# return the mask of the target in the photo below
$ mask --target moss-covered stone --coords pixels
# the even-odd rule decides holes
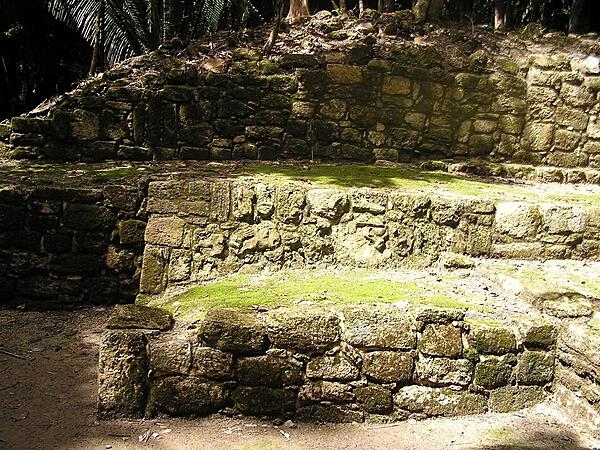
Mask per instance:
[[[284,416],[286,412],[290,412],[295,410],[295,406],[297,394],[295,390],[272,388],[261,386],[255,387],[239,387],[234,390],[232,394],[235,409],[241,413],[260,416],[265,415],[279,415]]]
[[[521,331],[523,343],[526,347],[540,348],[549,349],[555,346],[558,333],[558,327],[551,323],[528,323],[523,325]]]
[[[334,356],[324,356],[311,359],[308,363],[306,369],[306,377],[313,379],[335,380],[350,381],[358,378],[360,373],[358,365],[348,356],[343,353],[339,353]]]
[[[119,243],[123,245],[142,245],[144,241],[144,235],[145,231],[146,223],[140,220],[131,219],[118,222]]]
[[[486,389],[492,389],[507,385],[511,379],[512,371],[512,367],[496,358],[491,358],[487,360],[479,363],[475,366],[474,381],[475,386],[480,386]]]
[[[309,381],[302,385],[299,392],[298,399],[301,404],[323,401],[340,402],[348,402],[354,400],[355,397],[352,391],[352,387],[348,384],[336,382],[324,381],[319,381],[313,382]]]
[[[453,358],[462,355],[462,330],[452,325],[446,325],[432,324],[425,327],[419,340],[418,350],[422,353],[431,356],[444,356]]]
[[[207,313],[198,330],[198,336],[200,341],[218,349],[228,351],[234,351],[242,353],[258,353],[265,349],[267,343],[265,330],[262,324],[255,315],[237,310],[219,309],[211,309]]]
[[[473,373],[473,363],[466,359],[432,358],[421,358],[416,362],[415,377],[416,381],[421,384],[437,386],[454,385],[464,386],[468,385],[471,381]]]
[[[492,412],[509,412],[533,406],[544,401],[547,394],[540,386],[506,386],[491,391],[489,399],[489,407]]]
[[[268,355],[262,356],[240,358],[237,362],[236,376],[240,384],[250,386],[262,386],[279,387],[291,385],[301,384],[303,379],[302,374],[302,366],[299,362],[283,358]]]
[[[360,387],[355,390],[356,399],[361,408],[370,413],[381,414],[385,414],[390,413],[393,408],[392,394],[390,390],[380,386],[372,385]]]
[[[193,359],[192,370],[194,375],[214,380],[227,380],[232,377],[233,365],[233,355],[210,347],[196,347],[193,352]]]
[[[487,401],[484,395],[467,392],[461,392],[452,390],[448,388],[434,388],[422,386],[408,386],[400,389],[398,393],[394,395],[394,405],[398,408],[405,411],[413,413],[423,413],[429,416],[447,416],[458,415],[479,414],[487,411]]]
[[[164,331],[172,327],[173,323],[173,318],[170,312],[159,308],[148,307],[139,305],[116,305],[107,323],[107,328],[112,329],[133,329],[131,328],[158,330]]]
[[[227,404],[229,397],[229,393],[222,384],[211,382],[204,382],[201,378],[176,376],[163,378],[154,381],[150,394],[147,411],[149,416],[153,416],[160,412],[175,416],[193,415],[206,415],[218,411]]]
[[[137,330],[131,331],[109,330],[104,333],[101,340],[99,352],[98,379],[98,413],[100,417],[110,418],[123,417],[143,417],[146,405],[149,384],[148,375],[149,367],[147,351],[147,339],[145,333]]]
[[[507,353],[513,353],[516,349],[516,338],[514,332],[508,328],[498,325],[498,326],[482,323],[470,323],[471,329],[468,338],[469,342],[478,352],[486,354],[495,354],[499,355]]]
[[[413,357],[411,353],[396,352],[388,351],[377,351],[364,354],[363,361],[363,373],[370,379],[382,382],[390,382],[405,383],[411,380],[413,368]]]
[[[297,412],[297,419],[304,422],[327,423],[341,423],[364,422],[364,413],[361,411],[357,411],[344,406],[336,405],[316,404],[300,408]]]
[[[555,359],[553,354],[547,352],[531,351],[526,351],[519,355],[516,371],[516,379],[519,384],[528,385],[543,385],[552,381],[554,374],[554,365]]]
[[[151,340],[149,344],[149,353],[151,366],[155,376],[171,375],[178,374],[187,374],[191,365],[191,345],[188,339],[159,339]]]

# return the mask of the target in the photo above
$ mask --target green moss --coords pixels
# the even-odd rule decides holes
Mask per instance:
[[[151,306],[165,308],[173,313],[179,320],[190,321],[199,320],[204,317],[206,310],[213,308],[249,308],[253,306],[274,307],[305,302],[334,305],[378,302],[389,303],[404,301],[414,305],[427,305],[446,308],[469,308],[486,312],[489,308],[471,304],[460,300],[460,294],[455,293],[452,287],[454,279],[450,276],[440,281],[407,279],[399,280],[366,272],[337,272],[333,275],[316,275],[303,272],[280,273],[276,276],[232,276],[197,286],[181,294],[172,297],[149,300],[145,298],[137,300]]]

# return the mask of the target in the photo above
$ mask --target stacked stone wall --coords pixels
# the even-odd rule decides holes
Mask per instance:
[[[364,188],[343,190],[314,188],[308,189],[300,183],[264,184],[249,180],[199,179],[183,181],[154,182],[149,185],[148,204],[149,221],[145,237],[146,244],[140,290],[147,294],[161,294],[167,287],[180,283],[201,281],[244,268],[248,270],[299,268],[338,264],[353,267],[396,267],[407,262],[430,264],[443,252],[450,251],[474,256],[531,259],[598,259],[600,255],[598,227],[600,215],[598,208],[563,204],[548,205],[531,202],[505,202],[473,197],[430,195],[394,190]]]
[[[439,61],[427,60],[428,52],[412,57],[400,54],[395,59],[378,53],[369,46],[359,45],[349,51],[320,55],[289,55],[261,62],[239,52],[232,61],[223,61],[222,73],[212,73],[203,62],[157,54],[119,67],[58,101],[43,117],[15,117],[9,125],[0,125],[0,139],[4,139],[4,153],[17,158],[46,158],[58,160],[245,159],[320,159],[340,161],[409,160],[432,158],[482,157],[494,160],[540,163],[566,167],[583,166],[600,167],[599,74],[598,57],[532,55],[528,65],[506,60],[498,70],[450,70]]]
[[[138,213],[144,193],[136,187],[121,185],[108,185],[101,189],[40,187],[31,189],[0,188],[0,288],[2,292],[0,305],[62,306],[90,303],[102,304],[132,302],[138,293],[141,259],[144,245],[145,215]]]
[[[465,320],[464,311],[449,309],[404,310],[390,305],[367,304],[363,306],[282,308],[259,314],[230,310],[212,309],[193,332],[160,331],[172,325],[168,319],[150,325],[144,320],[134,319],[144,307],[128,307],[116,311],[102,340],[100,352],[100,378],[99,411],[104,417],[171,415],[203,415],[218,411],[260,416],[294,417],[302,421],[343,422],[382,421],[482,413],[486,411],[508,412],[532,405],[544,400],[554,376],[554,353],[557,330],[550,322],[526,323],[492,323]]]

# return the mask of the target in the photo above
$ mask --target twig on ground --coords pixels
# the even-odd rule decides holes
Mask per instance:
[[[21,360],[25,360],[26,358],[17,354],[13,353],[10,352],[1,348],[0,349],[0,353],[4,354],[5,355],[13,357]]]

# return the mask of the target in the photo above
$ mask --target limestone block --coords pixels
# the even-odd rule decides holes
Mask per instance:
[[[233,355],[210,347],[203,347],[199,346],[194,348],[193,353],[193,365],[192,363],[193,374],[200,377],[215,380],[227,380],[231,378],[233,367]]]
[[[535,351],[530,351],[526,350],[523,354],[519,355],[516,371],[516,378],[518,383],[522,385],[543,385],[552,381],[554,374],[554,357],[551,353]]]
[[[546,399],[547,394],[542,387],[536,386],[505,386],[491,391],[489,399],[489,409],[493,412],[511,412],[530,407],[542,402]]]
[[[266,336],[264,328],[255,315],[234,310],[218,309],[210,309],[201,324],[198,331],[198,336],[200,341],[218,349],[228,351],[233,351],[241,353],[255,353],[263,351],[267,345]]]
[[[600,74],[600,58],[593,55],[591,55],[584,58],[582,57],[573,58],[571,61],[571,66],[573,70],[578,71],[585,74]]]
[[[470,154],[477,155],[486,155],[492,152],[493,148],[494,150],[495,142],[494,137],[489,135],[483,134],[472,134],[469,139],[469,145]]]
[[[348,211],[349,203],[347,195],[342,191],[327,189],[313,189],[308,191],[307,196],[307,202],[311,214],[317,216],[332,220],[338,219],[344,213]]]
[[[333,120],[340,120],[344,118],[346,111],[346,101],[339,99],[332,99],[326,101],[321,104],[320,109],[320,113],[322,117]]]
[[[190,368],[192,359],[190,342],[186,338],[179,337],[177,338],[172,338],[154,339],[149,342],[149,349],[150,365],[155,376],[172,375],[180,375],[187,374]]]
[[[419,384],[440,386],[451,385],[467,386],[471,381],[473,374],[473,364],[471,361],[464,359],[434,358],[418,358],[415,370],[415,378]]]
[[[557,92],[553,89],[548,87],[530,86],[527,92],[527,104],[529,108],[529,114],[532,119],[537,120],[552,120],[555,112],[555,104],[558,98]]]
[[[518,115],[502,115],[499,119],[498,125],[501,131],[508,134],[515,135],[519,135],[523,130],[525,124],[525,120],[524,116]]]
[[[425,114],[417,112],[409,112],[404,115],[404,121],[413,129],[419,131],[423,129],[427,117]]]
[[[364,68],[359,66],[354,66],[339,64],[328,64],[326,70],[327,73],[332,82],[342,84],[344,85],[349,84],[356,84],[362,82]]]
[[[145,246],[142,267],[140,282],[140,293],[156,294],[160,293],[164,290],[166,282],[165,271],[166,264],[169,256],[167,248],[166,249],[149,244]]]
[[[110,418],[123,417],[143,417],[148,393],[149,383],[147,378],[149,367],[146,349],[147,340],[144,332],[137,330],[131,331],[109,330],[102,335],[99,352],[98,381],[98,413],[100,417]]]
[[[394,405],[398,408],[402,410],[414,413],[423,413],[429,416],[447,416],[477,414],[487,411],[487,403],[486,399],[483,395],[467,392],[454,391],[448,388],[434,388],[416,385],[403,387],[394,396]]]
[[[451,325],[432,324],[425,327],[419,340],[418,350],[422,353],[431,356],[438,356],[457,357],[462,354],[462,336],[461,329]]]
[[[301,189],[295,186],[282,185],[284,186],[278,186],[276,191],[277,207],[277,217],[282,223],[299,224],[303,217],[304,208],[306,203],[306,193]]]
[[[265,322],[269,339],[274,347],[286,348],[308,353],[321,353],[339,343],[341,333],[339,317],[330,311],[315,308],[310,310],[299,308],[280,308],[270,311],[265,318]]]
[[[562,129],[558,129],[555,133],[554,139],[554,143],[555,147],[565,151],[571,152],[575,151],[578,147],[581,141],[581,133],[573,131]]]
[[[476,386],[480,386],[486,389],[492,389],[507,385],[510,381],[512,373],[512,367],[504,362],[497,358],[491,358],[481,362],[476,365],[474,375],[474,383]]]
[[[580,207],[572,206],[540,205],[542,216],[543,230],[551,234],[558,234],[581,233],[585,231],[586,225],[585,211]]]
[[[224,407],[229,398],[229,394],[222,384],[211,382],[204,382],[201,378],[176,376],[163,378],[154,381],[150,395],[148,406],[148,415],[153,416],[160,412],[174,416],[192,415],[191,414],[207,415],[217,411]]]
[[[276,192],[274,187],[269,185],[259,183],[255,185],[256,199],[256,213],[258,217],[262,219],[266,219],[270,218],[273,214],[275,210],[275,204]]]
[[[364,422],[364,412],[353,410],[348,407],[339,405],[316,404],[301,408],[297,412],[297,419],[304,422],[327,423],[343,423]]]
[[[503,202],[498,204],[497,203],[494,227],[497,232],[504,234],[517,239],[525,239],[536,237],[541,220],[540,214],[537,206],[520,202]]]
[[[594,94],[589,90],[583,87],[575,85],[568,83],[563,83],[561,87],[560,94],[560,98],[567,104],[574,107],[578,107],[587,108],[593,105],[596,100]]]
[[[252,387],[241,386],[233,390],[232,397],[235,409],[241,413],[260,416],[267,415],[282,415],[286,412],[294,411],[296,402],[297,393],[292,390],[266,387],[262,386]]]
[[[559,346],[561,350],[584,360],[598,373],[600,373],[600,327],[595,327],[582,323],[569,323],[564,329],[559,341]]]
[[[314,382],[310,381],[301,386],[298,396],[299,401],[302,403],[316,402],[320,401],[343,402],[353,401],[355,397],[352,392],[352,388],[349,384],[326,381],[318,381]]]
[[[480,119],[473,121],[473,131],[476,133],[489,134],[494,132],[498,124],[498,122],[494,120],[487,120]]]
[[[192,255],[190,251],[185,249],[173,249],[170,255],[167,276],[169,283],[189,280],[191,272]]]
[[[596,139],[600,139],[600,119],[596,116],[594,115],[590,117],[590,118],[587,129],[587,134],[589,138]]]
[[[470,332],[468,337],[468,341],[471,346],[480,353],[487,354],[495,354],[499,355],[507,353],[513,353],[516,349],[516,339],[513,331],[503,326],[490,325],[482,323],[470,323]]]
[[[255,193],[251,186],[243,183],[238,183],[234,185],[232,192],[232,209],[233,217],[239,221],[251,221],[254,215],[254,211]]]
[[[149,244],[160,245],[172,247],[180,247],[183,243],[183,239],[185,224],[184,220],[176,216],[164,217],[156,216],[152,215],[149,220],[145,232],[145,241]]]
[[[98,115],[92,112],[81,109],[75,109],[70,115],[70,119],[71,133],[74,138],[80,140],[90,140],[99,139],[100,127],[100,119]]]
[[[114,213],[107,208],[95,205],[88,204],[68,203],[64,209],[62,220],[63,226],[79,230],[103,230],[112,229],[116,222],[116,217]]]
[[[280,387],[298,384],[302,384],[302,365],[300,362],[280,357],[265,355],[267,356],[247,357],[238,359],[237,363],[236,376],[240,384],[248,386],[261,386]]]
[[[348,356],[343,353],[339,353],[334,356],[324,356],[311,359],[308,363],[306,369],[306,377],[313,379],[320,379],[336,381],[349,381],[358,379],[360,373],[358,365]]]
[[[393,408],[393,400],[391,391],[383,387],[375,385],[368,385],[370,386],[360,387],[355,390],[356,400],[357,402],[366,412],[378,414],[387,414],[391,412]]]
[[[171,313],[165,310],[159,308],[149,307],[133,304],[116,305],[107,323],[107,328],[112,329],[144,329],[165,331],[171,328],[173,324],[173,318]]]
[[[382,382],[392,382],[405,383],[411,380],[413,368],[413,357],[411,353],[396,352],[388,351],[377,351],[364,354],[363,361],[363,373],[370,379]]]
[[[549,349],[553,348],[556,344],[558,333],[558,326],[548,322],[546,323],[541,323],[538,319],[534,322],[523,322],[519,324],[520,332],[523,343],[526,347]]]
[[[383,82],[382,93],[392,95],[400,95],[409,96],[411,93],[411,83],[410,79],[400,76],[385,76]]]
[[[215,221],[220,222],[226,222],[229,218],[231,207],[231,183],[226,180],[216,180],[211,184],[210,191],[210,218]]]
[[[571,129],[582,131],[586,129],[588,125],[589,115],[583,111],[574,108],[566,107],[558,107],[556,111],[556,122],[560,125],[567,127]]]
[[[410,349],[415,347],[416,339],[416,324],[414,320],[407,316],[405,312],[393,306],[381,305],[357,305],[342,309],[345,319],[345,341],[356,347],[363,347],[397,349]]]

